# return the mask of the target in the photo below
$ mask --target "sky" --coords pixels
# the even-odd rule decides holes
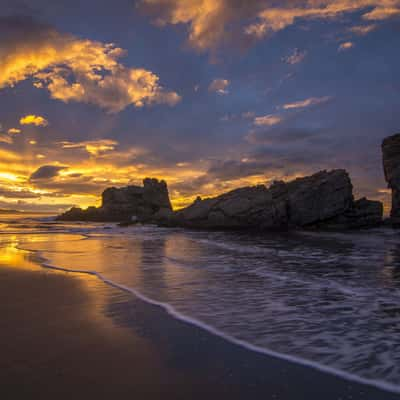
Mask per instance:
[[[36,211],[60,212],[72,206],[99,205],[102,191],[107,187],[141,183],[146,176],[167,180],[173,207],[179,208],[189,204],[198,196],[213,196],[238,187],[259,184],[269,185],[275,180],[289,180],[325,169],[345,168],[351,176],[356,197],[365,196],[383,201],[389,207],[389,192],[383,176],[380,145],[383,138],[400,131],[400,0],[113,0],[0,0],[0,208]]]

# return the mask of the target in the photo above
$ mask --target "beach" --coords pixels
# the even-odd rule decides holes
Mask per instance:
[[[332,399],[396,399],[400,396],[368,386],[362,385],[310,368],[247,350],[199,328],[173,318],[164,309],[144,302],[131,294],[103,283],[97,277],[84,274],[71,273],[42,268],[31,253],[16,249],[3,253],[0,257],[0,302],[2,354],[0,360],[0,394],[4,399],[23,398],[35,399],[92,398],[179,398],[220,398],[239,399],[247,398],[280,399],[307,399],[311,398]]]

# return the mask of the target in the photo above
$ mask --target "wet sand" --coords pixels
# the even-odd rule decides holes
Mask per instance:
[[[143,302],[130,294],[108,286],[92,276],[43,269],[35,263],[28,253],[23,252],[9,258],[0,258],[0,398],[5,399],[98,399],[102,398],[169,399],[259,399],[313,399],[336,400],[343,399],[384,400],[399,399],[400,396],[351,382],[305,367],[249,351],[169,316],[163,309]]]

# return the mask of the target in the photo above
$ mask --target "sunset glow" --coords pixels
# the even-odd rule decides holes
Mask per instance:
[[[400,2],[396,0],[320,1],[303,0],[295,2],[248,1],[245,7],[235,7],[227,0],[164,1],[158,0],[138,0],[133,8],[119,10],[121,21],[117,24],[112,21],[97,35],[84,27],[84,13],[72,22],[68,14],[62,15],[57,7],[43,0],[38,2],[38,8],[46,9],[46,18],[26,17],[29,13],[10,6],[0,16],[0,102],[0,208],[27,210],[60,211],[75,205],[85,207],[99,204],[101,192],[107,187],[139,184],[145,176],[167,180],[173,207],[179,208],[189,204],[198,196],[212,196],[241,186],[270,183],[275,180],[287,180],[323,169],[346,168],[352,177],[356,194],[382,200],[388,209],[390,194],[386,191],[379,156],[379,146],[382,138],[398,130],[398,116],[392,112],[399,107],[399,88],[397,80],[400,58],[392,50],[400,14]],[[100,26],[107,11],[103,5],[95,14],[89,3],[83,7],[90,16],[90,26]]]

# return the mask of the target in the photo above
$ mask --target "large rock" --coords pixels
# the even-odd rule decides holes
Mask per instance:
[[[248,228],[271,229],[279,229],[287,226],[287,214],[285,196],[280,199],[280,194],[279,190],[269,190],[263,185],[252,187],[247,187],[234,190],[217,197],[203,200],[199,198],[190,206],[185,209],[176,212],[171,221],[172,225],[194,228],[223,229],[241,229]]]
[[[315,224],[322,221],[332,218],[343,213],[350,208],[353,202],[352,187],[351,181],[346,171],[341,169],[329,171],[321,171],[311,176],[297,179],[287,184],[289,215],[290,224],[294,226],[298,226],[302,227]]]
[[[382,219],[381,204],[364,200],[354,202],[350,178],[345,170],[322,171],[308,177],[300,178],[288,183],[280,182],[275,182],[268,189],[263,185],[238,189],[216,197],[203,200],[199,198],[190,206],[177,212],[169,220],[170,225],[194,228],[221,229],[249,229],[271,230],[291,228],[323,227],[326,223],[342,216],[341,227],[349,228],[353,227],[374,225]]]
[[[170,203],[167,185],[164,181],[146,178],[143,182],[143,187],[137,186],[129,186],[121,188],[112,187],[105,190],[102,195],[102,204],[100,208],[90,207],[86,210],[78,208],[74,208],[57,218],[60,220],[66,220],[75,221],[79,220],[88,221],[99,221],[103,222],[112,221],[118,222],[135,220],[144,222],[152,219],[154,215],[162,215],[168,212],[172,212],[172,208]]]
[[[365,198],[361,198],[353,203],[350,208],[343,213],[333,218],[321,222],[314,227],[316,228],[330,230],[340,230],[357,229],[375,227],[382,224],[383,214],[383,206],[381,202],[369,200]]]
[[[384,170],[385,178],[388,184],[388,186],[392,191],[392,200],[391,219],[393,224],[399,226],[400,224],[400,133],[392,136],[385,138],[382,143],[383,166]]]

